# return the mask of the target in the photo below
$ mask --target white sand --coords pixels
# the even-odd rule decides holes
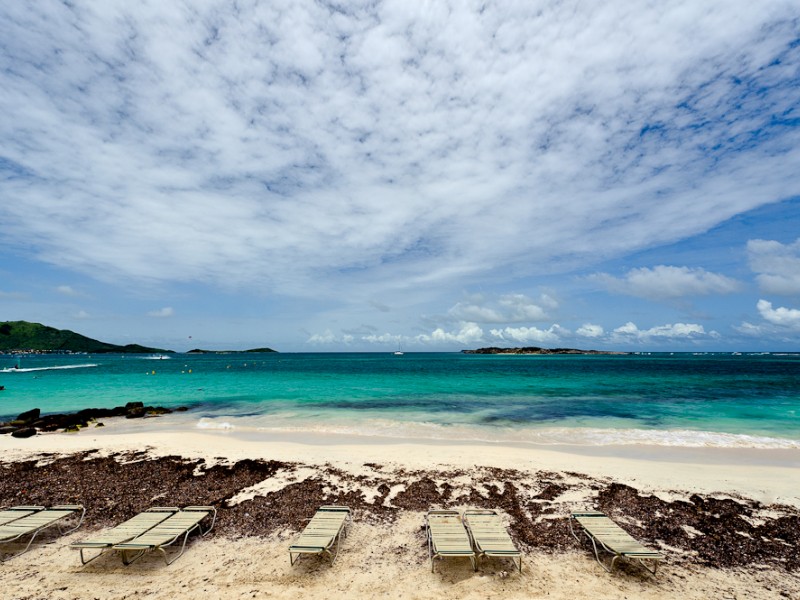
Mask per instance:
[[[745,570],[721,570],[685,565],[678,554],[669,557],[656,579],[633,567],[608,576],[585,549],[553,555],[537,552],[526,555],[523,574],[513,573],[509,564],[489,562],[479,574],[471,571],[467,561],[437,561],[436,574],[430,571],[420,513],[406,512],[390,527],[356,520],[335,564],[307,557],[291,568],[286,550],[293,532],[284,531],[270,537],[228,540],[217,537],[192,541],[185,555],[169,567],[153,555],[125,568],[116,555],[105,556],[84,567],[66,544],[86,536],[86,527],[0,565],[0,596],[11,599],[172,598],[321,598],[325,597],[422,599],[429,598],[546,598],[576,600],[606,598],[672,599],[677,598],[800,599],[800,576],[771,568],[755,567]],[[374,475],[363,463],[380,463],[382,470],[488,466],[515,469],[533,474],[537,471],[570,472],[623,483],[670,498],[687,496],[693,493],[736,496],[800,507],[800,451],[728,450],[709,451],[645,447],[605,448],[601,457],[584,448],[562,449],[484,445],[439,444],[339,437],[246,439],[219,432],[173,431],[160,427],[150,431],[123,431],[112,426],[76,434],[51,434],[23,440],[0,435],[0,454],[4,461],[90,450],[106,453],[147,449],[151,455],[180,455],[229,462],[251,457],[303,463],[296,471],[239,492],[238,502],[315,474],[319,465],[329,464],[348,473]],[[558,500],[565,506],[591,506],[591,489]],[[469,482],[450,481],[455,487]]]

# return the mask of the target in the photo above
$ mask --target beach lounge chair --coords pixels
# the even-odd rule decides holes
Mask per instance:
[[[426,516],[426,529],[432,572],[434,572],[434,558],[469,557],[473,568],[476,569],[476,561],[470,538],[462,522],[459,512],[454,510],[429,510]]]
[[[494,510],[469,509],[464,512],[463,519],[474,546],[476,558],[476,571],[482,557],[510,558],[519,571],[522,572],[522,554],[514,544],[499,514]]]
[[[578,535],[581,531],[591,541],[597,562],[609,573],[613,572],[618,559],[622,559],[636,561],[654,576],[657,572],[658,562],[664,558],[662,554],[647,548],[641,544],[602,512],[577,512],[571,514],[569,522],[572,535],[580,542]],[[604,551],[613,555],[609,565],[604,564],[600,557],[600,551]],[[645,561],[652,561],[652,568],[647,565]]]
[[[11,522],[45,509],[45,506],[14,506],[0,511],[0,525],[4,525]]]
[[[178,507],[152,507],[146,511],[142,512],[110,529],[101,532],[94,537],[71,544],[70,547],[80,551],[81,562],[85,565],[109,550],[114,546],[131,540],[150,530],[154,527],[179,511]],[[86,558],[85,551],[98,551],[92,557]]]
[[[58,505],[47,509],[37,510],[41,507],[26,507],[34,512],[0,525],[0,547],[17,543],[26,545],[22,550],[14,552],[0,550],[5,556],[0,561],[4,561],[28,551],[36,538],[39,534],[53,526],[57,527],[61,535],[71,532],[78,528],[82,523],[85,513],[84,507],[80,505]],[[78,523],[74,527],[67,529],[62,528],[63,521],[71,517],[75,517],[79,514]],[[26,544],[24,540],[30,536]]]
[[[154,551],[159,551],[167,564],[171,564],[183,554],[189,535],[196,531],[204,536],[212,529],[216,519],[217,510],[210,506],[190,506],[176,512],[143,533],[125,542],[114,544],[112,550],[120,551],[124,565],[130,565],[145,554]],[[182,539],[179,549],[170,556],[166,549]],[[205,532],[201,526],[201,522],[211,515],[211,522]]]
[[[304,554],[328,554],[331,558],[331,564],[335,563],[339,550],[342,536],[346,537],[348,524],[351,520],[351,511],[348,507],[328,505],[320,507],[299,536],[289,548],[291,566]],[[335,544],[335,552],[331,551]]]

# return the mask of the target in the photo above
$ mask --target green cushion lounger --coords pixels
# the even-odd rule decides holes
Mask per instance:
[[[0,511],[0,525],[4,525],[11,522],[40,511],[45,510],[45,506],[24,506],[14,506]]]
[[[77,529],[82,523],[85,513],[85,508],[80,505],[57,505],[48,509],[38,510],[26,516],[0,525],[0,546],[16,543],[24,543],[24,539],[30,535],[30,539],[22,550],[15,553],[5,552],[6,556],[0,560],[4,561],[24,553],[28,551],[36,537],[42,532],[53,526],[57,526],[59,533],[63,535]],[[69,529],[62,529],[62,520],[79,515],[77,524]]]
[[[112,549],[120,552],[125,565],[131,564],[145,554],[152,551],[159,551],[167,564],[171,564],[183,554],[189,535],[197,530],[203,537],[212,529],[216,519],[216,508],[209,506],[189,506],[175,513],[145,532],[126,542],[114,544]],[[170,557],[166,549],[182,539],[180,549]],[[200,523],[208,516],[212,516],[210,526],[204,531]]]
[[[663,554],[647,548],[636,540],[603,513],[599,512],[577,512],[571,514],[569,521],[571,534],[580,542],[578,535],[581,531],[591,541],[597,562],[609,573],[613,572],[618,559],[634,560],[655,576],[657,570],[658,562],[664,558]],[[604,564],[601,560],[599,554],[601,550],[614,555],[609,565]],[[653,567],[649,567],[644,561],[652,561]]]
[[[494,510],[469,509],[464,512],[464,521],[475,548],[476,558],[476,568],[480,563],[480,559],[484,557],[510,558],[519,571],[522,572],[522,554],[514,544],[499,514]]]
[[[292,565],[304,554],[315,554],[319,555],[326,554],[331,557],[331,564],[335,563],[340,548],[341,538],[347,535],[347,526],[351,519],[351,511],[348,507],[328,505],[320,507],[299,536],[289,548],[290,564]],[[335,544],[335,552],[331,551]]]
[[[142,512],[110,529],[101,532],[94,537],[71,544],[70,548],[79,550],[82,564],[86,564],[97,558],[117,544],[127,542],[148,531],[180,510],[176,507],[152,507],[146,511]],[[89,558],[86,558],[85,551],[94,551],[98,552]]]
[[[477,566],[469,535],[465,528],[458,511],[450,510],[429,510],[426,516],[426,529],[432,572],[434,572],[434,558],[469,557],[474,571]]]

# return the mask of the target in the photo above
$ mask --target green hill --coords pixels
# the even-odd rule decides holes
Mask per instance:
[[[40,351],[62,351],[96,353],[164,353],[173,351],[146,347],[135,344],[120,346],[95,340],[68,330],[61,330],[36,323],[23,321],[0,322],[0,352],[6,352],[18,350],[25,351],[29,350]]]

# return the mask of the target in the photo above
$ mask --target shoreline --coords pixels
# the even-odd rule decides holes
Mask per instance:
[[[541,445],[506,442],[483,442],[379,437],[307,432],[251,432],[197,429],[173,424],[169,418],[125,419],[107,419],[103,428],[91,427],[76,433],[44,433],[22,440],[0,435],[0,452],[5,459],[21,460],[34,455],[100,451],[105,454],[131,452],[147,448],[151,456],[181,456],[212,461],[222,456],[229,460],[262,459],[304,463],[313,465],[332,464],[347,468],[369,461],[390,464],[400,468],[426,469],[432,467],[465,469],[477,466],[534,471],[576,472],[586,476],[611,480],[658,493],[671,493],[681,490],[710,494],[728,494],[768,504],[779,503],[800,509],[800,487],[797,483],[797,470],[800,466],[800,450],[744,448],[695,448],[635,445],[605,446]]]
[[[168,599],[191,592],[197,598],[247,598],[268,596],[287,600],[301,594],[321,597],[335,590],[363,597],[439,598],[449,596],[472,600],[541,597],[581,600],[627,597],[657,600],[676,598],[746,597],[758,600],[800,598],[800,504],[795,463],[800,452],[729,449],[700,450],[623,447],[596,454],[589,449],[525,447],[387,440],[341,436],[260,435],[184,430],[161,417],[134,423],[123,421],[74,433],[47,433],[23,440],[0,436],[0,505],[78,503],[87,506],[87,524],[63,539],[58,538],[2,565],[0,583],[15,597],[64,599],[159,597]],[[183,505],[209,504],[219,508],[217,526],[209,537],[192,540],[180,561],[168,567],[154,555],[126,568],[112,553],[84,567],[66,545],[154,505]],[[514,573],[506,562],[491,560],[477,573],[458,560],[438,561],[432,574],[422,525],[428,508],[491,508],[498,510],[524,555],[523,573]],[[565,517],[573,510],[602,509],[644,543],[667,554],[656,579],[630,564],[611,576],[601,569],[588,549],[571,539]],[[290,567],[286,549],[319,505],[344,504],[354,509],[354,523],[336,563],[311,558]]]

